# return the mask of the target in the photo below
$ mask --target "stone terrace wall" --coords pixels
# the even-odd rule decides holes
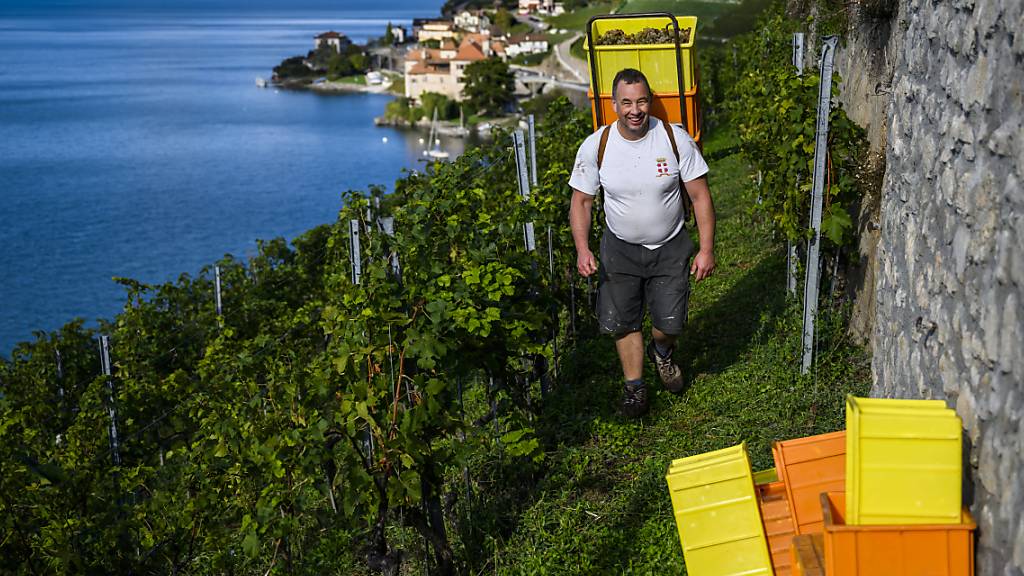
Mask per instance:
[[[941,398],[956,408],[964,423],[967,443],[968,501],[978,524],[978,574],[982,576],[1024,576],[1024,262],[1024,95],[1024,2],[1020,0],[902,0],[894,23],[903,33],[897,53],[891,54],[894,70],[888,115],[887,165],[881,200],[875,291],[877,306],[874,334],[874,397]]]

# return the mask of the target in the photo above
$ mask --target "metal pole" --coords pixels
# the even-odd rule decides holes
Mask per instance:
[[[538,176],[536,156],[536,146],[535,119],[533,113],[528,116],[528,128],[531,177],[531,183],[535,188],[538,184]]]
[[[831,101],[831,92],[834,56],[837,40],[836,36],[825,37],[822,47],[820,67],[820,78],[813,179],[813,194],[810,220],[813,234],[808,246],[808,257],[806,269],[804,301],[803,336],[802,348],[803,354],[801,373],[806,375],[813,360],[813,347],[818,298],[820,274],[820,246],[823,193]]]
[[[530,185],[526,159],[525,138],[522,130],[516,130],[513,135],[518,178],[521,197],[524,201],[528,201],[530,196]],[[535,251],[534,222],[527,222],[524,226],[524,234],[525,246],[528,251]]]
[[[804,69],[804,33],[793,33],[792,42],[792,63],[797,69],[798,76],[802,76]]]
[[[361,260],[359,230],[359,221],[353,218],[350,222],[350,259],[352,267],[352,282],[357,285],[360,284],[361,272]]]
[[[378,218],[379,224],[384,233],[389,237],[393,237],[395,233],[394,228],[394,217],[388,217]],[[401,280],[401,270],[398,255],[395,251],[392,251],[389,256],[389,260],[392,271],[396,279]]]
[[[553,299],[552,310],[552,349],[554,369],[555,374],[558,375],[559,363],[558,336],[559,330],[558,307]],[[549,268],[550,290],[554,291],[556,287],[556,279],[554,271],[553,242],[553,232],[551,226],[547,226],[547,230],[548,252]]]
[[[221,277],[220,268],[218,264],[215,268],[215,290],[216,308],[216,312],[218,316],[222,316],[222,305],[221,282]]]
[[[797,266],[798,258],[796,245],[791,241],[787,239],[787,292],[790,297],[796,297],[797,291],[797,277],[798,271]],[[804,67],[804,33],[794,33],[792,39],[792,64],[796,68],[798,76],[802,76]],[[799,190],[799,179],[795,184]]]
[[[115,402],[115,396],[109,351],[109,337],[101,334],[99,343],[100,347],[101,363],[102,371],[106,378],[106,382],[108,393],[108,415],[110,420],[109,431],[109,442],[114,466],[120,466],[121,462],[119,451],[119,442],[117,428],[117,418]]]

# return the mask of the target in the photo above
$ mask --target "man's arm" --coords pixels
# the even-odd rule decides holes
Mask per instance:
[[[715,227],[715,212],[706,177],[706,175],[685,183],[686,192],[690,198],[692,203],[699,234],[700,249],[691,266],[690,275],[695,275],[698,282],[711,275],[715,267],[714,247]]]
[[[569,214],[570,227],[577,252],[577,264],[578,272],[584,277],[589,276],[597,271],[597,262],[589,247],[589,236],[592,216],[591,216],[594,197],[573,188]]]

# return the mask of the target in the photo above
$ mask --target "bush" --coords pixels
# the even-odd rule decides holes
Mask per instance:
[[[305,58],[301,56],[296,56],[286,59],[273,69],[274,76],[280,80],[299,79],[303,79],[312,78],[318,74],[304,64]]]

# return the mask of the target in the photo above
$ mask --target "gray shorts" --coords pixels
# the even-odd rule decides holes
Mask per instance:
[[[651,250],[641,245],[628,243],[606,231],[601,238],[597,312],[599,325],[602,331],[614,335],[623,335],[641,330],[644,303],[648,308],[653,326],[667,335],[680,335],[687,318],[689,292],[689,262],[694,250],[694,245],[685,229],[658,249]]]

